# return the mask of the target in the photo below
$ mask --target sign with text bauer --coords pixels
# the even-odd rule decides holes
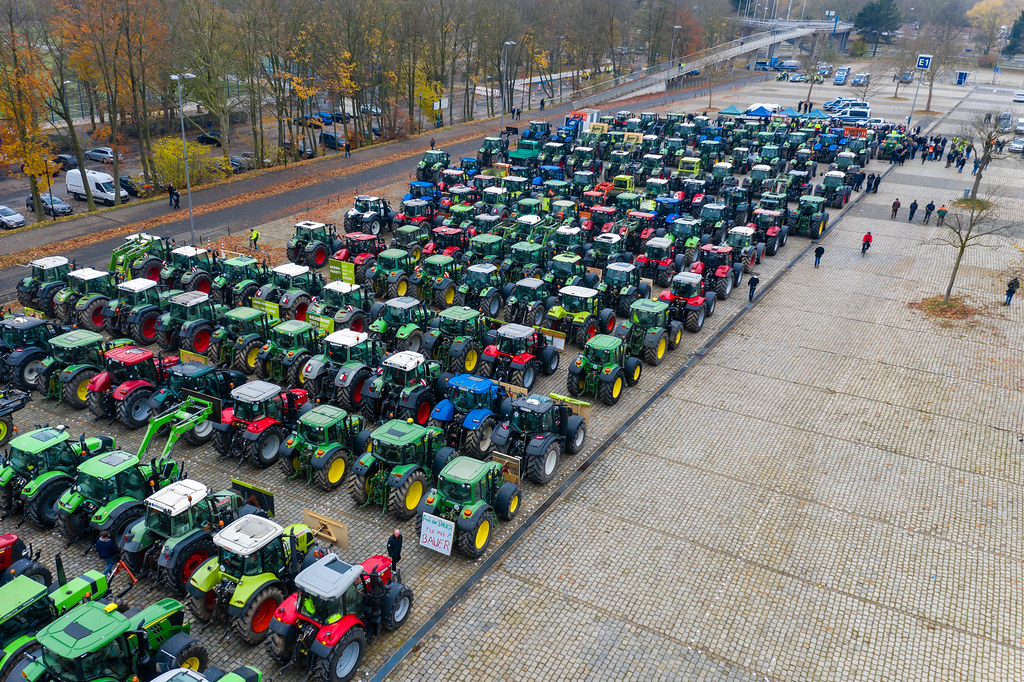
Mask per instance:
[[[454,522],[430,514],[424,513],[422,519],[420,538],[419,544],[442,554],[450,556],[453,547],[455,526]]]

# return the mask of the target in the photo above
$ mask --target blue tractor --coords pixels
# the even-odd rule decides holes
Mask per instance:
[[[444,430],[446,444],[459,452],[464,452],[476,458],[484,458],[491,448],[492,435],[498,423],[507,418],[511,410],[511,399],[501,382],[469,374],[457,374],[447,379],[447,397],[436,405],[431,414],[431,422]]]
[[[432,204],[436,207],[440,205],[442,194],[432,182],[422,181],[416,180],[409,183],[409,191],[403,196],[402,201],[404,202],[416,199],[422,199]]]

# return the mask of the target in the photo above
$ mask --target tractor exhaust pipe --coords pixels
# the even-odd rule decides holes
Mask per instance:
[[[61,555],[62,554],[58,553],[55,556],[55,567],[57,575],[57,581],[59,586],[63,587],[67,582],[66,575]]]

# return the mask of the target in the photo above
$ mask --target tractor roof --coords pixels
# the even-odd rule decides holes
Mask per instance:
[[[662,313],[669,307],[665,301],[649,299],[638,299],[631,304],[630,309],[646,312]]]
[[[661,160],[665,157],[663,155],[654,153],[643,154],[643,159],[656,160]]]
[[[752,170],[757,170],[763,172],[771,172],[771,166],[764,164],[757,164],[752,166]]]
[[[730,162],[718,162],[714,164],[714,168],[731,169],[732,165]]]
[[[816,204],[820,204],[824,203],[824,197],[809,195],[805,195],[800,197],[800,202],[803,203]]]
[[[149,507],[172,516],[182,513],[208,496],[209,490],[206,485],[198,481],[190,479],[183,479],[161,489],[145,499],[145,504]]]
[[[392,419],[380,426],[372,432],[371,438],[401,447],[417,442],[427,429],[414,423],[400,419]]]
[[[503,194],[507,193],[507,189],[503,187],[493,186],[489,186],[491,187],[487,187],[483,190],[484,194]]]
[[[731,234],[737,234],[747,236],[751,236],[755,233],[755,229],[745,226],[737,226],[730,229],[729,232]]]
[[[214,535],[214,544],[219,547],[239,556],[250,556],[264,547],[283,534],[283,527],[270,519],[252,514],[248,514],[234,521]]]
[[[62,348],[69,348],[91,344],[97,344],[103,340],[103,336],[98,333],[83,329],[76,329],[57,336],[50,340],[50,345]]]
[[[290,277],[294,277],[301,276],[309,272],[309,268],[303,265],[299,265],[292,263],[287,263],[276,266],[272,269],[275,274],[279,274]]]
[[[348,413],[343,409],[327,404],[320,404],[302,416],[299,420],[303,423],[311,426],[325,428],[347,417]]]
[[[610,244],[618,244],[622,239],[621,235],[611,232],[606,233],[601,233],[594,237],[594,241]]]
[[[102,278],[108,276],[109,272],[88,267],[71,271],[68,276],[84,281],[90,281]]]
[[[404,206],[409,207],[414,207],[418,208],[427,205],[427,201],[421,198],[413,198],[403,202]]]
[[[627,217],[630,218],[644,220],[650,220],[655,218],[656,214],[651,212],[636,210],[632,210],[627,213]]]
[[[825,177],[832,177],[841,179],[845,179],[845,174],[841,171],[828,171],[825,173]]]
[[[420,305],[420,301],[412,297],[405,296],[401,297],[390,298],[386,303],[388,307],[405,310],[414,308]]]
[[[45,321],[38,318],[23,316],[14,316],[0,319],[0,326],[21,330],[31,329],[41,325],[45,324]]]
[[[244,256],[238,256],[225,260],[223,264],[239,267],[243,267],[255,264],[258,262],[254,257]]]
[[[614,263],[609,263],[607,267],[607,271],[616,271],[620,272],[629,273],[636,269],[636,266],[631,263],[623,262],[616,262]]]
[[[162,240],[161,237],[142,232],[144,233],[137,233],[125,236],[124,239],[124,243],[136,243],[157,242]]]
[[[69,439],[69,435],[65,430],[49,427],[34,430],[16,437],[10,441],[10,445],[24,451],[35,453]]]
[[[521,199],[517,202],[521,205],[532,206],[536,206],[541,203],[539,199],[532,197],[525,197]]]
[[[704,205],[704,209],[705,208],[717,210],[722,210],[726,209],[725,204],[719,203],[711,203]]]
[[[565,226],[561,226],[556,230],[556,234],[564,235],[569,236],[575,236],[581,232],[581,228],[577,227]]]
[[[548,396],[536,394],[532,394],[528,396],[515,399],[512,404],[514,408],[523,411],[541,414],[545,413],[554,407],[556,403]]]
[[[411,371],[427,360],[422,354],[414,351],[401,351],[388,356],[383,361],[382,365],[405,371]]]
[[[562,262],[574,264],[582,260],[582,258],[580,255],[573,253],[562,253],[555,256],[553,260],[558,262]]]
[[[591,288],[573,285],[565,286],[560,289],[560,294],[566,296],[573,296],[583,298],[590,298],[596,296],[599,292],[596,290]]]
[[[33,260],[30,264],[32,267],[36,267],[44,269],[50,269],[62,266],[68,264],[69,262],[68,258],[61,256],[51,256]]]
[[[205,364],[201,362],[189,361],[191,362],[180,362],[174,365],[170,369],[171,373],[177,376],[188,377],[202,376],[208,373],[216,370],[216,366]]]
[[[295,584],[300,589],[324,600],[332,600],[338,598],[365,573],[363,567],[358,564],[349,564],[339,559],[336,554],[332,553],[325,556],[299,573],[295,580]]]
[[[475,394],[483,394],[488,392],[495,383],[493,380],[484,378],[470,374],[459,374],[450,378],[447,383],[450,388],[457,388]]]
[[[139,293],[156,287],[158,282],[145,278],[137,278],[123,282],[118,285],[118,290],[131,293]]]
[[[171,298],[170,302],[187,308],[204,303],[209,300],[209,294],[199,291],[191,291],[178,294]]]
[[[308,230],[318,230],[326,228],[326,224],[321,222],[311,221],[301,221],[296,223],[295,228],[302,228]]]
[[[517,251],[528,251],[533,252],[538,251],[543,248],[542,245],[531,242],[520,241],[512,246],[512,250]]]
[[[357,195],[355,199],[358,201],[371,202],[380,200],[377,196],[371,195]],[[412,184],[421,184],[430,185],[430,183],[409,183]]]
[[[511,182],[514,184],[519,184],[528,182],[528,178],[522,176],[514,175],[509,175],[504,178],[505,182]]]
[[[467,483],[471,483],[481,478],[491,466],[491,464],[471,457],[464,456],[460,456],[455,458],[444,467],[441,473],[441,477],[447,480]]]
[[[277,396],[282,392],[281,387],[266,381],[258,380],[254,380],[235,388],[230,392],[233,400],[251,403],[261,402]]]
[[[407,257],[409,255],[407,251],[401,249],[393,248],[388,248],[379,254],[379,258],[384,258],[399,259]]]
[[[137,455],[121,450],[115,450],[91,458],[82,463],[79,468],[79,472],[99,478],[106,479],[133,467],[139,463],[139,459]]]
[[[441,311],[439,316],[446,319],[458,321],[470,321],[475,319],[480,316],[480,312],[467,306],[451,306]]]
[[[131,622],[122,614],[117,612],[115,605],[90,601],[79,605],[44,628],[37,635],[37,640],[48,650],[57,656],[67,659],[74,659],[86,654],[100,650],[109,642],[121,635],[131,627]]]
[[[611,351],[617,350],[622,345],[623,340],[617,337],[605,334],[597,334],[586,342],[586,347],[600,350]]]
[[[483,233],[477,235],[473,237],[471,241],[479,243],[491,243],[503,241],[503,239],[501,236],[491,233]]]
[[[516,222],[525,225],[531,226],[535,226],[542,222],[542,218],[537,215],[530,214],[519,216],[516,220]]]
[[[106,352],[105,356],[107,359],[127,365],[135,365],[149,360],[154,357],[153,353],[149,350],[132,346],[121,346]]]
[[[542,287],[544,283],[540,279],[527,277],[519,280],[515,283],[516,288],[523,287],[521,288],[536,289]]]
[[[497,330],[498,337],[515,338],[531,338],[535,332],[534,328],[514,323],[507,323]]]
[[[565,144],[558,142],[547,142],[544,146],[549,148],[560,149],[565,146],[563,145]]]
[[[279,334],[300,334],[305,332],[312,328],[310,324],[304,321],[296,320],[293,319],[282,322],[274,327],[274,331]]]
[[[184,246],[173,249],[172,254],[187,257],[194,257],[206,253],[206,249],[200,248],[198,249],[192,246]]]
[[[491,263],[479,263],[471,265],[468,269],[468,271],[490,275],[498,270],[497,266]]]
[[[47,593],[47,587],[25,575],[19,575],[0,588],[0,621],[6,621],[34,603]]]
[[[263,312],[249,307],[242,306],[232,309],[226,313],[226,317],[233,320],[244,321],[249,321],[261,318],[264,314]]]
[[[673,282],[687,283],[697,285],[703,280],[702,276],[696,273],[684,271],[677,274],[673,277]]]
[[[444,235],[449,236],[460,234],[464,231],[460,228],[455,226],[446,226],[442,225],[434,228],[433,231],[436,234]]]
[[[666,249],[670,248],[673,242],[665,237],[651,237],[647,242],[647,246],[650,246],[656,248]]]
[[[424,261],[436,265],[446,266],[455,261],[453,257],[443,254],[435,254],[427,257]],[[480,236],[495,236],[493,235],[477,235]]]
[[[339,346],[352,347],[356,346],[364,342],[368,339],[368,334],[363,332],[356,332],[350,329],[343,329],[334,332],[327,336],[325,340],[326,343]]]

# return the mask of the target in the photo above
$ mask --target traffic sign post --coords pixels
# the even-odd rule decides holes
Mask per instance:
[[[926,71],[930,70],[930,66],[932,61],[933,55],[925,54],[918,54],[916,66],[918,70]],[[916,102],[919,94],[921,83],[921,77],[919,75],[917,81],[917,87],[915,90],[915,95],[912,103],[911,110],[907,118],[907,124],[908,130],[910,125],[914,111],[916,108]]]
[[[926,54],[919,54],[917,60],[917,68],[923,70],[930,70],[930,66],[933,56]]]

